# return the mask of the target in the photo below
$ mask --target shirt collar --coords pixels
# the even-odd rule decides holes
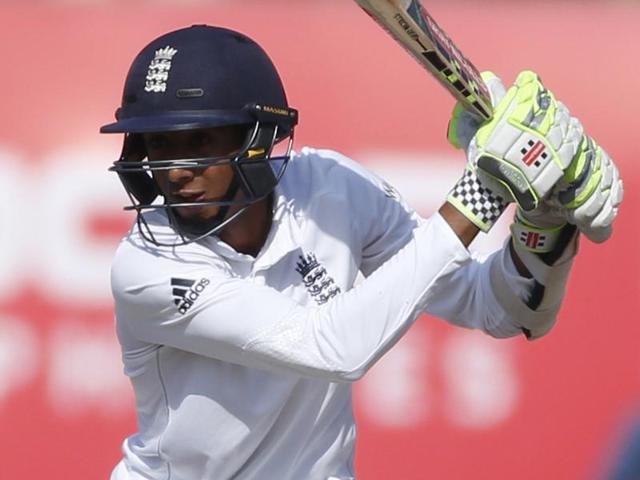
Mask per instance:
[[[221,240],[216,235],[204,240],[207,246],[216,253],[234,262],[253,263],[253,271],[263,270],[268,268],[292,251],[299,247],[299,238],[301,229],[300,220],[294,210],[293,199],[286,195],[285,188],[281,182],[274,191],[274,200],[272,222],[266,241],[257,257],[252,256],[238,252],[229,245]]]

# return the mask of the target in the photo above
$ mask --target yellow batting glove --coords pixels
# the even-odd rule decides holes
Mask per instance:
[[[549,195],[556,184],[562,177],[577,153],[583,137],[582,125],[575,119],[571,117],[567,108],[555,99],[554,95],[546,89],[537,74],[525,70],[517,78],[515,83],[496,107],[493,119],[481,127],[469,145],[468,156],[477,169],[479,178],[488,186],[508,200],[517,202],[523,211],[532,211]]]

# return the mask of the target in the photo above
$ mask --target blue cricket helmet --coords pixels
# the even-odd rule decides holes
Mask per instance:
[[[247,107],[257,104],[284,109],[288,108],[285,92],[280,78],[271,60],[259,45],[243,34],[225,28],[197,25],[166,34],[153,41],[142,50],[135,59],[126,78],[121,107],[116,112],[116,122],[101,127],[101,133],[136,133],[181,130],[253,123],[255,119]]]
[[[242,213],[247,206],[269,196],[279,181],[290,157],[295,126],[298,120],[297,111],[289,107],[282,82],[271,60],[258,44],[243,34],[228,29],[203,25],[197,25],[165,34],[151,42],[135,58],[126,78],[121,106],[116,111],[116,122],[105,125],[100,129],[100,133],[125,133],[125,138],[121,156],[109,170],[117,172],[132,202],[125,210],[135,210],[142,235],[155,244],[162,245],[153,235],[142,214],[146,210],[165,209],[173,226],[182,237],[181,244],[190,243],[218,231]],[[142,133],[203,129],[223,126],[246,126],[247,136],[241,152],[232,158],[185,159],[147,162]],[[197,169],[219,164],[231,164],[236,178],[222,201],[173,204],[166,200],[162,204],[156,201],[162,194],[151,174],[155,171],[183,167],[186,160]],[[220,205],[220,213],[215,220],[195,229],[181,220],[175,208],[179,206],[198,206]],[[285,139],[289,140],[285,155],[272,155],[274,146]],[[228,217],[229,207],[240,204],[244,208]]]

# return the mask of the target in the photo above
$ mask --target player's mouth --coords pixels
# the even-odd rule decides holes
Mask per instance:
[[[172,195],[176,203],[187,203],[204,202],[209,201],[205,191],[183,190],[176,192]]]
[[[200,219],[205,220],[216,214],[219,209],[217,205],[207,205],[207,202],[212,202],[219,201],[219,198],[208,195],[204,190],[179,190],[171,195],[171,203],[176,204],[187,204],[187,205],[175,207],[175,211],[185,220],[196,220]]]

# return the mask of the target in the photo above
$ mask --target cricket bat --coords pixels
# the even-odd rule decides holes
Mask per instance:
[[[489,92],[476,68],[461,52],[417,0],[355,0],[363,10],[367,13],[397,41],[449,91],[464,107],[484,120],[491,119],[493,111]]]

